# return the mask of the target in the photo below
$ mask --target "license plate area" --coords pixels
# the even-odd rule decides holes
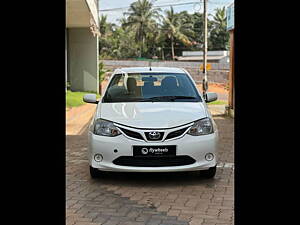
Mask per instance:
[[[133,156],[144,156],[142,157],[149,156],[176,156],[176,145],[167,145],[163,146],[133,146]]]

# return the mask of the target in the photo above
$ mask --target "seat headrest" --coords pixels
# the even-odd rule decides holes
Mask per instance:
[[[177,88],[177,81],[175,77],[169,76],[167,77],[166,77],[162,80],[161,85],[163,88]]]
[[[127,87],[129,92],[135,91],[137,86],[137,83],[135,78],[128,78],[127,81]]]

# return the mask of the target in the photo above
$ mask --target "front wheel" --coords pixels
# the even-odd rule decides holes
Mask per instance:
[[[100,177],[100,173],[102,173],[97,169],[90,166],[90,175],[92,178],[96,178]]]
[[[204,175],[202,176],[208,179],[214,178],[214,177],[216,173],[216,166],[212,167],[211,167],[207,170],[201,171],[201,175]]]

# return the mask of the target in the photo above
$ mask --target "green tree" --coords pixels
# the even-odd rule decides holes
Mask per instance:
[[[197,44],[191,49],[194,50],[198,50],[198,51],[203,49],[204,39],[204,27],[203,14],[201,13],[195,12],[197,13],[192,14],[193,27],[194,35],[192,36],[192,40]],[[209,41],[209,36],[211,31],[213,27],[213,20],[212,22],[209,18],[207,19],[208,25],[207,23],[208,33],[208,39]]]
[[[225,7],[221,8],[221,9],[219,8],[215,9],[216,13],[213,17],[214,21],[221,27],[226,27],[226,12]]]
[[[104,68],[104,64],[105,63],[101,62],[99,64],[99,92],[101,95],[102,91],[102,86],[101,84],[105,77],[105,74],[110,71]]]
[[[99,22],[100,31],[99,44],[99,50],[100,56],[103,55],[105,55],[107,50],[111,47],[112,43],[111,42],[112,36],[113,36],[116,25],[111,23],[108,23],[107,20],[107,16],[105,15],[101,15]]]
[[[100,59],[117,59],[158,56],[160,58],[164,59],[165,57],[175,59],[175,55],[180,55],[182,50],[187,50],[198,51],[203,49],[203,36],[204,32],[203,25],[203,14],[197,12],[190,14],[186,11],[175,13],[172,7],[166,11],[164,16],[159,16],[158,10],[153,9],[152,3],[148,0],[139,0],[132,3],[128,12],[124,13],[124,17],[119,19],[120,26],[107,22],[107,16],[101,16],[100,21],[100,31],[101,35],[99,39]],[[208,18],[208,50],[226,50],[229,44],[229,34],[226,29],[226,13],[225,8],[215,10],[215,14]]]
[[[227,24],[226,17],[226,11],[224,6],[223,8],[219,8],[215,10],[216,12],[214,16],[213,17],[213,28],[210,33],[209,44],[209,49],[212,50],[226,50],[228,49],[229,39],[229,34],[226,28]]]
[[[151,32],[155,29],[155,25],[156,23],[155,18],[159,18],[159,10],[155,9],[153,9],[153,4],[147,0],[138,0],[138,1],[131,4],[129,10],[125,15],[128,15],[127,21],[122,25],[128,28],[129,26],[131,30],[135,32],[135,40],[140,43],[140,48],[139,55],[141,58],[144,53],[144,48],[147,35],[147,33]]]
[[[107,16],[105,15],[101,15],[99,22],[100,32],[101,36],[105,35],[106,32],[108,27],[107,18]]]
[[[174,45],[176,41],[177,40],[184,44],[186,46],[191,46],[192,44],[187,35],[190,34],[189,31],[192,27],[192,23],[185,18],[184,15],[186,14],[174,13],[173,7],[171,7],[171,9],[166,11],[166,15],[163,22],[162,28],[163,32],[167,37],[170,41],[172,58],[174,60],[175,58]]]

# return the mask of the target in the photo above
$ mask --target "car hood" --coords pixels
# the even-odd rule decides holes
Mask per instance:
[[[170,128],[186,124],[202,118],[207,117],[206,107],[200,102],[133,102],[127,103],[100,103],[97,114],[97,118],[101,118],[107,120],[124,125],[137,128]]]

